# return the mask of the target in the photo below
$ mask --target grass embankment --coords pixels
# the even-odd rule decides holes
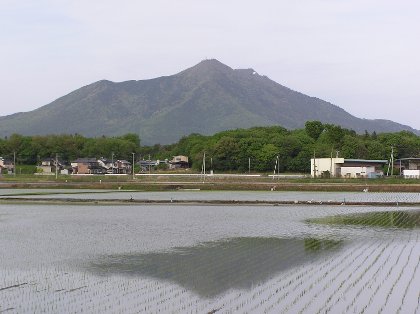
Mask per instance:
[[[65,198],[33,198],[27,197],[23,198],[19,197],[8,197],[4,198],[0,197],[0,204],[34,204],[57,205],[99,205],[103,206],[110,205],[159,205],[163,204],[180,205],[193,205],[246,206],[280,206],[284,205],[291,206],[300,206],[304,205],[311,206],[336,206],[340,205],[353,206],[363,206],[386,207],[388,208],[393,206],[402,207],[418,207],[420,203],[416,202],[397,202],[393,203],[387,202],[359,202],[355,201],[351,202],[331,201],[324,202],[320,201],[301,201],[281,200],[275,201],[255,200],[251,201],[243,200],[182,200],[164,199],[160,200],[134,199],[130,198],[130,195],[124,198],[114,199],[95,199]]]
[[[375,179],[322,179],[302,178],[298,179],[286,178],[271,178],[264,175],[260,177],[214,176],[208,176],[204,178],[200,176],[169,176],[163,173],[158,176],[136,176],[134,180],[131,176],[71,176],[59,175],[57,179],[53,176],[19,175],[3,175],[0,179],[0,188],[42,188],[77,189],[119,189],[128,190],[159,191],[183,189],[218,190],[265,190],[288,191],[362,191],[367,188],[371,192],[420,192],[420,180],[409,180],[398,177]]]

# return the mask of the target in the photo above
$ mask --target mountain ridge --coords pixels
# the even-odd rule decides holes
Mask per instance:
[[[170,144],[191,133],[212,134],[222,130],[260,126],[279,125],[291,129],[303,127],[307,120],[318,120],[324,123],[333,123],[360,132],[392,132],[405,130],[419,134],[418,130],[389,120],[379,119],[373,120],[357,118],[334,104],[297,92],[274,81],[252,69],[233,69],[217,60],[211,58],[176,74],[145,80],[132,80],[120,82],[101,80],[75,90],[35,110],[0,117],[0,136],[7,136],[15,132],[25,135],[41,135],[61,133],[78,133],[86,136],[119,135],[130,132],[138,134],[144,144]]]

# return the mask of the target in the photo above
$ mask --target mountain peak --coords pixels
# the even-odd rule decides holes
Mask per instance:
[[[230,67],[224,64],[218,60],[216,59],[204,59],[195,66],[196,67],[204,67],[224,69],[231,69]]]
[[[220,72],[225,73],[233,71],[233,69],[226,65],[216,59],[205,59],[200,62],[194,66],[183,71],[180,73],[188,73],[201,75],[207,73],[216,73]]]

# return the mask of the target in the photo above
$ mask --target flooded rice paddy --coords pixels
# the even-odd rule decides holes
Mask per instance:
[[[71,189],[67,190],[59,189],[0,189],[0,198],[17,198],[15,197],[35,199],[37,198],[48,199],[77,199],[84,200],[88,199],[103,200],[128,200],[171,201],[240,201],[251,202],[255,201],[272,202],[292,201],[309,203],[330,202],[350,203],[354,202],[359,203],[387,203],[392,204],[415,203],[420,203],[420,193],[377,192],[314,192],[304,191],[300,192],[286,191],[216,191],[185,190],[154,192],[150,191],[110,190],[83,190]]]
[[[73,313],[77,312],[100,313],[287,313],[420,313],[420,246],[419,209],[414,207],[401,208],[394,205],[397,200],[419,198],[417,193],[379,193],[217,192],[185,191],[181,192],[157,192],[95,193],[94,197],[122,198],[128,196],[149,199],[188,198],[223,200],[264,200],[268,198],[287,200],[302,199],[326,201],[334,197],[349,199],[359,197],[390,200],[389,207],[355,206],[261,206],[143,205],[106,206],[96,205],[50,205],[0,204],[0,313]],[[79,193],[71,196],[92,198],[93,194]],[[22,194],[18,189],[10,192],[2,190],[0,194]],[[65,193],[48,197],[68,197]]]

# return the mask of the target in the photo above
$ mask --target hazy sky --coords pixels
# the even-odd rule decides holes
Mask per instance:
[[[46,104],[80,87],[101,79],[116,81],[147,79],[176,73],[207,58],[215,58],[233,68],[251,68],[290,88],[328,101],[359,117],[390,119],[420,129],[420,0],[288,0],[253,1],[243,0],[155,0],[151,1],[61,0],[0,0],[0,68],[1,116],[20,111],[29,111]]]

